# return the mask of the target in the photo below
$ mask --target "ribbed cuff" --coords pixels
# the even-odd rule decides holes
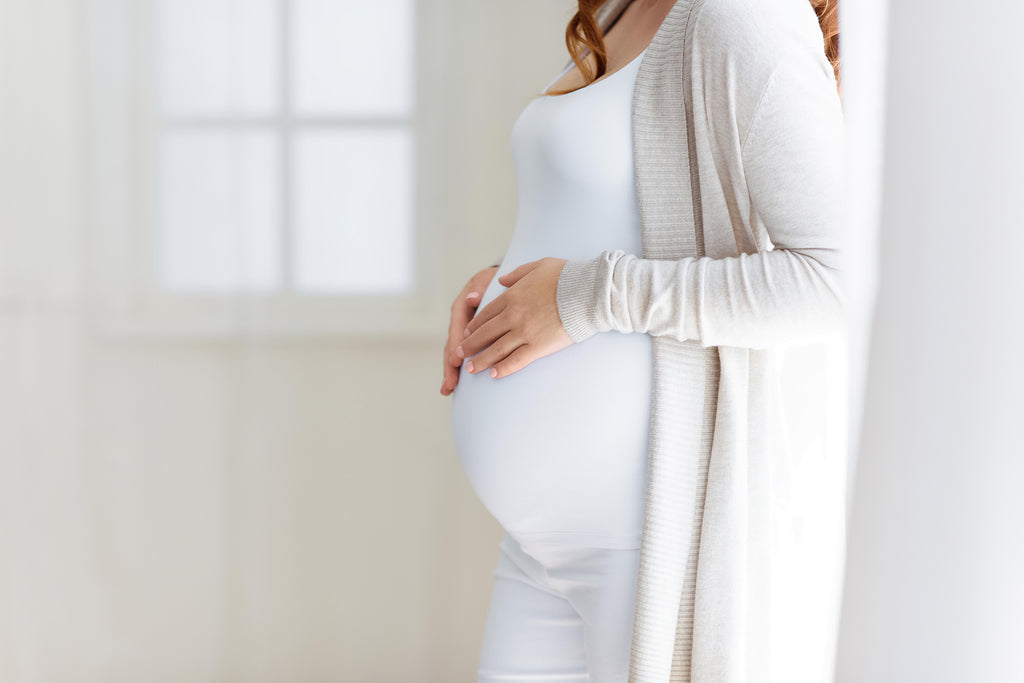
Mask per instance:
[[[576,343],[580,342],[603,330],[597,317],[598,305],[598,283],[603,257],[599,256],[591,259],[570,259],[564,265],[560,273],[557,284],[556,303],[560,319],[565,330]]]

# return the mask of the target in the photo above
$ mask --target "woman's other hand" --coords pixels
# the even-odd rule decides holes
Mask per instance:
[[[448,339],[444,348],[443,369],[443,377],[440,393],[446,396],[451,394],[458,382],[460,368],[463,358],[456,355],[455,350],[462,342],[464,330],[473,317],[485,291],[500,267],[493,266],[484,269],[472,276],[452,304]]]
[[[564,329],[558,312],[556,299],[558,279],[566,260],[548,257],[526,263],[499,277],[499,283],[508,288],[474,316],[465,327],[465,334],[456,350],[459,360],[472,357],[465,369],[474,374],[491,368],[491,377],[503,377],[519,370],[536,360],[573,344],[573,340]]]

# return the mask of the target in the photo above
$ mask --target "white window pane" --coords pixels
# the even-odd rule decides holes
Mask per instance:
[[[268,131],[250,130],[183,130],[164,133],[159,146],[157,207],[158,225],[158,257],[160,284],[166,290],[184,292],[217,292],[268,291],[278,287],[281,279],[280,252],[280,228],[279,154],[274,135]]]
[[[156,7],[158,75],[161,111],[169,115],[187,115],[270,114],[275,112],[278,104],[280,15],[278,0],[158,0]]]
[[[299,133],[296,139],[293,174],[295,244],[293,251],[296,289],[306,292],[355,293],[395,293],[411,291],[413,276],[413,140],[410,129],[404,127],[354,129],[342,131],[318,130]]]
[[[294,0],[290,41],[292,55],[292,96],[296,112],[301,115],[386,115],[405,116],[411,113],[414,87],[413,0]]]

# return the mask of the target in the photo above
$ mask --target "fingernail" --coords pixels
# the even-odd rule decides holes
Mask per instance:
[[[463,348],[460,344],[456,349],[456,354],[459,358],[463,358],[464,352]]]
[[[468,299],[480,296],[480,293],[475,291],[469,293],[466,298]]]
[[[464,338],[469,336],[470,332],[469,328],[467,326],[464,330]]]
[[[472,372],[473,370],[473,363],[471,359],[469,362],[468,360],[465,367],[468,372]]]
[[[490,375],[492,378],[496,378],[498,373],[497,372],[496,368],[491,367],[490,371]]]

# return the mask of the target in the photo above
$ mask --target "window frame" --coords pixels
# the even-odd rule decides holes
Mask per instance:
[[[92,316],[96,333],[133,338],[229,339],[235,337],[299,338],[308,337],[436,337],[448,315],[450,303],[444,300],[441,225],[448,192],[443,173],[436,173],[434,160],[444,158],[443,142],[453,134],[448,120],[437,113],[444,108],[442,76],[448,56],[441,41],[424,29],[423,3],[413,0],[414,68],[412,113],[407,117],[296,117],[287,112],[287,98],[275,117],[163,118],[156,110],[156,66],[153,37],[155,0],[90,0],[88,24],[91,144],[87,180],[93,196],[90,224],[96,239],[91,264],[96,304]],[[307,293],[294,291],[214,293],[178,293],[161,290],[158,284],[155,161],[159,135],[170,126],[247,125],[269,124],[283,151],[290,154],[295,132],[302,126],[409,125],[413,139],[413,289],[406,293]],[[282,218],[290,212],[290,156],[281,157]],[[289,230],[286,223],[283,238],[284,283],[289,283]],[[287,50],[287,0],[278,0],[282,14],[283,49]],[[279,87],[287,91],[287,65],[284,61]]]

